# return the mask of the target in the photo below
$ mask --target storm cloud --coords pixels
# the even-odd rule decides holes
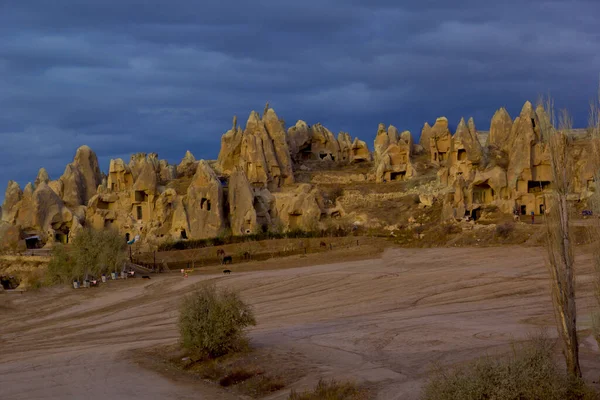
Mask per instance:
[[[251,110],[261,110],[267,100],[290,126],[300,118],[311,124],[320,122],[335,132],[343,130],[372,143],[379,122],[393,124],[418,136],[423,123],[445,114],[455,126],[461,117],[473,116],[479,129],[487,129],[495,109],[504,106],[516,117],[525,100],[535,101],[540,94],[552,94],[558,106],[570,109],[578,126],[585,127],[588,102],[596,93],[600,68],[600,27],[597,23],[600,7],[597,1],[574,0],[524,2],[513,0],[500,2],[431,0],[427,1],[341,0],[268,1],[116,0],[85,2],[74,0],[3,1],[0,9],[0,202],[9,178],[23,185],[34,180],[38,169],[45,166],[53,180],[59,177],[79,146],[86,144],[96,151],[106,172],[110,158],[128,158],[133,152],[154,152],[176,164],[189,148],[197,158],[216,159],[221,136],[230,126],[234,114],[243,122]]]

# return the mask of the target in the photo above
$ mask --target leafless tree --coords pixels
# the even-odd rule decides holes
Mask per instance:
[[[558,130],[557,128],[553,102],[549,98],[544,105],[546,115],[540,118],[540,127],[542,135],[547,141],[553,179],[553,192],[547,195],[550,212],[546,219],[546,229],[548,260],[548,267],[551,277],[552,295],[558,331],[563,343],[563,352],[565,357],[568,373],[575,377],[581,377],[578,348],[574,272],[574,258],[569,217],[569,205],[567,198],[572,189],[573,175],[573,163],[570,158],[568,133],[572,127],[572,119],[566,111],[561,112],[558,119]]]

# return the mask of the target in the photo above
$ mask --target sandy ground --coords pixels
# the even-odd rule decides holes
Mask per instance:
[[[130,357],[132,349],[176,342],[177,338],[176,321],[179,298],[207,279],[241,290],[242,296],[254,306],[259,324],[250,333],[255,346],[275,349],[277,354],[302,355],[307,361],[307,375],[293,386],[301,388],[314,384],[319,377],[351,378],[377,388],[377,399],[416,399],[432,363],[453,364],[484,355],[508,350],[512,339],[520,340],[543,325],[552,325],[553,317],[543,249],[527,247],[495,247],[491,248],[388,249],[380,258],[277,270],[235,271],[230,275],[196,275],[185,279],[176,274],[154,277],[150,280],[134,279],[88,290],[50,289],[18,295],[0,295],[0,301],[13,303],[8,307],[0,307],[0,398],[15,399],[231,399],[236,397],[209,384],[175,380],[138,366]],[[579,256],[578,280],[582,362],[587,380],[596,380],[600,374],[599,350],[589,334],[590,311],[594,304],[589,255]],[[268,398],[285,399],[290,390],[284,390]]]

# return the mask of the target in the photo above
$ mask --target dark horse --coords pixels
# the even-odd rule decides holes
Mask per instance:
[[[222,260],[222,264],[227,264],[227,263],[231,264],[232,262],[232,256],[223,256]]]

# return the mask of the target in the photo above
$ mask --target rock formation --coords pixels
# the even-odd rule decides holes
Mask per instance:
[[[57,236],[68,235],[74,220],[73,212],[69,209],[52,189],[45,182],[41,181],[35,189],[31,183],[27,184],[22,193],[16,182],[10,181],[6,192],[5,201],[2,207],[2,221],[11,225],[19,227],[24,233],[36,233],[46,239],[51,238],[53,241]]]
[[[508,141],[512,128],[513,121],[509,114],[505,108],[501,108],[493,115],[490,125],[490,130],[487,143],[489,146],[493,146],[506,151],[508,146]]]
[[[189,177],[193,176],[196,170],[198,164],[195,158],[191,152],[187,150],[179,165],[176,168],[176,176],[185,176]]]
[[[274,193],[276,208],[276,214],[278,218],[287,229],[292,230],[316,230],[324,208],[319,203],[319,195],[318,191],[307,184],[302,184],[292,191],[280,192]]]
[[[230,209],[229,214],[231,231],[235,235],[242,235],[256,232],[258,227],[257,218],[257,214],[255,208],[255,199],[253,190],[245,174],[242,170],[238,169],[232,173],[229,180],[228,193],[228,201]]]
[[[301,164],[308,161],[328,161],[341,165],[371,161],[371,155],[366,143],[357,138],[353,139],[347,132],[340,132],[336,138],[331,131],[319,123],[311,126],[300,120],[292,127],[288,129],[287,135],[291,157],[296,164]]]
[[[40,168],[38,174],[34,183],[35,187],[37,187],[41,184],[43,183],[48,184],[50,180],[48,173],[45,168]]]
[[[423,173],[425,179],[437,172],[436,192],[417,193],[421,207],[430,207],[437,202],[442,202],[442,218],[477,218],[482,209],[493,205],[504,212],[544,213],[546,205],[545,198],[552,184],[549,154],[543,127],[550,121],[542,108],[535,109],[528,101],[513,122],[505,109],[499,109],[492,118],[487,142],[482,146],[473,119],[461,119],[453,136],[445,117],[438,118],[433,126],[424,125],[419,144],[415,144],[410,131],[399,132],[395,126],[379,124],[372,155],[366,143],[343,131],[336,136],[321,124],[309,125],[301,120],[286,131],[283,123],[268,105],[262,115],[251,112],[244,129],[239,128],[235,117],[231,129],[222,136],[218,161],[197,161],[189,150],[177,166],[159,159],[156,153],[139,153],[132,155],[128,163],[120,159],[110,160],[107,176],[100,171],[96,155],[86,146],[80,147],[60,178],[51,181],[46,169],[40,169],[33,184],[28,183],[22,191],[17,182],[9,181],[0,213],[0,241],[37,235],[47,244],[57,241],[67,242],[84,226],[117,229],[125,239],[140,235],[143,243],[215,237],[229,230],[236,236],[269,230],[320,229],[328,219],[345,215],[341,205],[322,194],[320,185],[357,182],[386,182],[411,179]],[[587,200],[596,189],[594,180],[596,155],[589,139],[580,138],[569,141],[574,171],[572,200]],[[345,165],[365,162],[361,167],[347,167],[354,172],[344,175]],[[312,184],[295,182],[294,169],[304,183],[309,175]]]
[[[159,182],[164,183],[174,180],[178,178],[177,166],[173,165],[169,165],[166,160],[160,160],[159,165]]]
[[[405,131],[399,134],[397,128],[391,125],[386,130],[384,124],[380,124],[378,130],[374,145],[375,151],[375,162],[376,180],[378,183],[399,180],[404,180],[409,179],[415,175],[415,170],[412,163],[412,154],[413,140],[410,131]]]
[[[353,144],[352,139],[349,133],[343,132],[339,132],[337,138],[340,150],[339,163],[346,163],[350,162],[353,156],[352,151],[352,146]]]
[[[201,160],[199,163],[191,184],[187,190],[186,209],[188,224],[189,222],[189,236],[196,238],[204,238],[215,237],[220,234],[225,227],[224,208],[223,188],[215,173],[205,160]]]
[[[293,161],[298,162],[318,158],[318,155],[313,155],[312,148],[312,131],[305,121],[299,120],[294,126],[289,128],[287,134],[289,148],[292,156]]]
[[[434,126],[430,129],[429,152],[431,156],[431,162],[440,165],[445,165],[447,160],[448,160],[451,143],[452,135],[448,127],[448,120],[444,116],[436,119]]]
[[[264,140],[272,144],[275,157],[275,162],[279,170],[279,181],[276,182],[277,187],[294,183],[294,179],[292,166],[292,162],[286,136],[286,132],[282,124],[272,108],[268,108],[262,119],[267,134]]]
[[[355,163],[370,162],[372,158],[366,142],[358,139],[358,137],[355,137],[351,144],[350,151],[350,162]],[[346,133],[348,141],[351,137]]]
[[[243,130],[237,126],[237,117],[234,117],[232,129],[226,132],[221,139],[221,147],[219,152],[217,165],[220,172],[226,174],[231,174],[239,164],[240,161],[241,145],[243,134]]]
[[[23,196],[23,192],[17,182],[11,180],[8,183],[7,188],[5,194],[4,202],[2,206],[2,216],[1,220],[10,224],[14,224],[16,214],[18,210],[17,205],[22,200]]]
[[[381,158],[383,154],[388,148],[391,142],[389,137],[388,131],[383,123],[379,123],[378,130],[375,138],[374,145],[374,160],[376,165],[380,163]],[[389,129],[397,129],[391,125],[390,125]]]
[[[133,185],[133,176],[129,167],[123,160],[119,158],[120,159],[114,159],[110,161],[108,179],[107,183],[110,190],[116,192],[122,191],[130,189]]]
[[[431,153],[431,149],[430,144],[431,146],[432,129],[428,122],[425,122],[425,123],[422,129],[420,137],[419,144],[423,149],[424,152],[429,155]]]
[[[438,173],[441,184],[451,188],[445,202],[445,217],[453,216],[459,218],[466,214],[476,219],[481,207],[494,204],[504,212],[509,213],[515,210],[520,214],[543,214],[546,208],[546,194],[551,187],[552,177],[548,147],[543,137],[540,125],[549,121],[542,107],[535,110],[530,102],[526,102],[523,107],[519,116],[512,122],[506,110],[500,108],[492,118],[488,140],[487,157],[476,139],[476,132],[461,120],[451,143],[451,154],[448,167],[440,169]],[[579,199],[591,194],[587,189],[591,175],[589,165],[585,160],[591,157],[580,150],[574,158],[579,160],[576,165],[577,174],[576,183],[578,194],[570,196]],[[572,146],[571,151],[576,152],[576,148]]]
[[[476,166],[483,161],[483,151],[479,142],[474,124],[473,119],[469,119],[468,126],[465,122],[463,117],[458,124],[456,132],[451,141],[449,164],[451,166],[455,166],[464,161],[469,165]]]
[[[25,249],[25,245],[21,239],[21,232],[19,227],[6,222],[0,221],[0,251],[12,251],[16,252],[21,251]]]
[[[234,117],[234,126],[222,137],[219,155],[216,166],[218,172],[224,175],[230,175],[238,166],[245,172],[251,184],[255,187],[267,187],[272,190],[284,185],[293,183],[294,179],[289,147],[284,127],[273,109],[267,108],[262,118],[254,111],[250,114],[244,132],[237,127],[237,119]]]
[[[81,146],[77,151],[75,156],[73,162],[67,165],[63,174],[60,179],[61,183],[61,192],[63,201],[70,207],[76,207],[82,205],[86,206],[88,201],[95,195],[98,185],[102,183],[102,178],[96,154],[87,146]]]

